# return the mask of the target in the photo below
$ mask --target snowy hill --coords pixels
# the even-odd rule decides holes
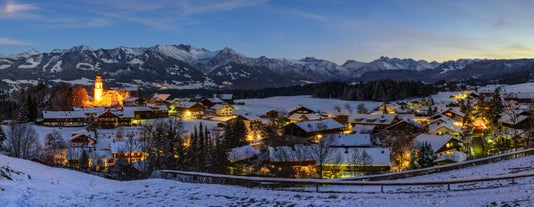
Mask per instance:
[[[364,192],[366,188],[376,192],[376,187],[341,186],[329,187],[324,187],[326,192],[322,193],[264,189],[260,188],[247,188],[236,186],[182,183],[170,180],[155,179],[121,182],[102,178],[67,169],[52,168],[28,161],[0,155],[0,167],[6,166],[22,174],[12,174],[13,180],[0,179],[0,203],[5,207],[26,206],[400,206],[507,206],[534,206],[534,184],[531,180],[514,185],[487,189],[453,191],[449,192],[445,191],[418,193],[396,193],[395,187],[385,194],[379,193],[330,193],[328,188],[343,188],[347,190],[358,188]],[[482,168],[489,172],[505,173],[508,167],[528,167],[533,160],[531,156],[515,160],[505,161],[488,165]],[[478,166],[473,170],[465,169],[456,173],[461,176],[480,176]],[[438,174],[428,176],[421,179],[446,179],[452,177]],[[447,172],[453,174],[457,171]],[[339,191],[344,189],[334,189]]]

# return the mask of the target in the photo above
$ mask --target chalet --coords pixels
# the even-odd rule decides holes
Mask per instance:
[[[216,97],[218,97],[221,101],[222,99],[223,103],[230,104],[234,104],[234,101],[233,94],[217,94]]]
[[[72,133],[70,139],[69,137],[70,144],[71,142],[71,147],[89,149],[89,148],[94,149],[97,141],[96,139],[87,135],[86,135],[85,131],[81,131],[74,133]]]
[[[62,127],[73,127],[84,126],[85,124],[86,117],[84,113],[80,111],[42,111],[43,119],[41,123],[45,126]]]
[[[503,127],[515,129],[528,129],[532,127],[532,120],[533,120],[532,116],[531,116],[527,114],[529,113],[518,110],[514,111],[503,112],[500,117],[499,121],[503,126]]]
[[[386,127],[384,130],[391,131],[400,131],[411,132],[415,132],[419,130],[418,123],[414,121],[411,122],[406,120],[402,120],[392,125]]]
[[[289,122],[298,122],[305,121],[318,120],[323,118],[320,114],[316,113],[300,114],[302,113],[293,113],[292,115],[287,118],[291,121]]]
[[[299,122],[292,123],[284,127],[284,134],[296,136],[301,137],[311,137],[320,138],[324,134],[330,134],[341,133],[344,127],[343,125],[332,119],[321,119],[323,120],[318,120]]]
[[[460,127],[454,124],[454,121],[446,117],[441,117],[438,119],[432,120],[428,126],[429,134],[436,135],[450,135],[459,137],[462,132],[462,131]]]
[[[457,110],[450,108],[446,110],[435,114],[430,117],[430,121],[431,120],[437,119],[444,116],[452,120],[453,120],[455,125],[460,126],[463,122],[463,121],[465,114]]]
[[[237,147],[230,150],[227,154],[228,159],[233,165],[238,167],[231,167],[230,170],[230,174],[249,174],[253,172],[254,172],[254,166],[249,165],[253,162],[253,161],[261,152],[257,149],[249,145],[244,145],[246,146]]]
[[[117,114],[109,110],[105,110],[102,114],[97,115],[96,122],[95,122],[97,127],[101,128],[105,128],[109,129],[111,128],[115,128],[124,124],[123,122],[119,122],[121,119],[121,117]]]
[[[331,135],[326,134],[322,137],[333,136],[334,141],[331,147],[345,148],[362,147],[371,147],[371,139],[369,134],[329,134]]]
[[[185,101],[179,103],[175,105],[175,108],[176,112],[184,118],[196,118],[201,116],[204,115],[205,109],[205,107],[201,104],[197,102],[193,102]]]
[[[296,106],[292,107],[288,109],[288,116],[290,116],[296,113],[300,114],[304,114],[315,113],[315,111],[309,108],[299,104]]]
[[[312,145],[301,145],[297,144],[292,147],[286,146],[268,147],[269,159],[269,168],[271,172],[278,172],[278,174],[282,174],[286,175],[292,174],[296,177],[308,177],[316,173],[316,158]]]
[[[231,105],[227,105],[218,104],[214,105],[211,108],[216,115],[219,116],[232,116],[233,114],[233,107]]]
[[[342,177],[347,177],[354,176],[358,174],[372,174],[389,172],[391,167],[390,160],[390,153],[389,148],[368,148],[352,147],[350,148],[331,148],[328,159],[323,163],[323,177],[331,178]]]
[[[137,162],[145,160],[148,156],[148,153],[143,150],[144,144],[143,142],[137,141],[132,142],[134,143],[129,143],[126,141],[122,141],[118,142],[112,142],[110,145],[110,149],[113,156],[114,161],[115,160],[121,157],[125,158],[130,162]]]
[[[441,135],[419,134],[414,140],[414,145],[416,148],[425,142],[429,143],[433,150],[436,155],[437,159],[435,163],[443,164],[449,162],[458,162],[466,160],[466,155],[459,152],[463,149],[463,144],[456,138],[452,136],[448,135]]]
[[[122,102],[124,107],[126,107],[137,106],[139,98],[137,97],[129,97],[122,100]]]
[[[335,109],[325,110],[320,110],[319,112],[323,117],[332,118],[340,123],[344,124],[348,123],[348,117],[350,116],[350,112],[348,109],[344,109],[339,108]]]
[[[376,126],[377,130],[380,130],[385,128],[398,122],[399,120],[397,116],[392,114],[383,114],[379,115],[369,114],[360,114],[356,113],[349,116],[349,123],[353,124],[353,126],[356,125],[372,125]]]
[[[534,103],[534,92],[518,92],[516,93],[511,93],[506,96],[505,100],[510,101],[514,101],[518,103]]]
[[[149,100],[149,104],[154,105],[164,105],[169,97],[170,97],[170,94],[164,94],[154,93]]]
[[[264,118],[277,118],[279,117],[279,113],[278,111],[274,109],[269,109],[271,110],[266,111],[264,116],[266,117]]]
[[[208,108],[210,108],[215,105],[218,104],[223,104],[223,101],[217,97],[215,96],[212,98],[204,98],[200,100],[200,103]]]
[[[352,127],[352,132],[358,134],[372,134],[377,132],[376,127],[376,125],[363,125],[357,124]]]

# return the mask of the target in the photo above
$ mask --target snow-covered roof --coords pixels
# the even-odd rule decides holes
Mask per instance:
[[[223,100],[229,100],[233,99],[233,94],[218,94],[218,97]]]
[[[163,101],[167,100],[170,96],[170,94],[163,94],[155,93],[151,98],[152,100],[159,101]]]
[[[43,111],[42,114],[44,119],[60,119],[79,118],[84,118],[86,117],[84,112],[82,111]]]
[[[423,134],[419,134],[414,140],[414,144],[421,144],[425,142],[429,143],[432,147],[433,151],[436,152],[440,149],[448,142],[452,139],[457,139],[452,136],[448,135],[437,135]]]
[[[297,105],[287,108],[287,111],[290,113],[301,108],[305,108],[315,112],[317,110],[314,110],[314,109],[307,106],[305,106],[301,104],[297,104]]]
[[[256,155],[260,154],[260,151],[257,149],[249,145],[244,146],[231,149],[228,153],[228,159],[232,162],[234,162],[251,158],[255,156]]]
[[[454,125],[454,121],[447,117],[441,117],[438,119],[432,120],[432,121],[429,126],[429,132],[432,132],[444,127],[454,132],[461,132],[461,128],[458,126]]]
[[[388,125],[392,124],[394,119],[395,119],[396,115],[388,114],[364,114],[354,113],[349,116],[349,122],[353,123],[357,123],[371,125]]]
[[[371,133],[376,127],[376,125],[367,125],[357,124],[353,126],[352,131],[358,133],[358,134],[362,134]]]
[[[94,141],[96,141],[96,139],[88,135],[87,135],[85,130],[83,130],[76,132],[72,133],[70,138],[68,139],[71,141],[78,138],[85,136]]]
[[[242,117],[248,120],[258,120],[261,118],[255,114],[248,112],[247,112],[243,110],[235,110],[233,111],[234,115],[237,115]]]
[[[444,161],[448,160],[456,162],[461,162],[466,160],[467,158],[467,154],[457,151],[455,151],[450,154],[444,154],[437,158],[434,162],[435,163]]]
[[[302,129],[306,132],[312,132],[328,130],[335,129],[340,129],[344,127],[343,125],[336,121],[332,119],[323,119],[321,120],[314,120],[310,121],[296,122],[292,124],[294,124],[298,127]]]
[[[371,146],[371,142],[370,135],[368,134],[326,134],[328,135],[323,135],[323,137],[332,136],[334,136],[334,142],[333,146],[348,147],[367,147]]]
[[[212,106],[211,109],[216,109],[214,110],[229,108],[227,107],[232,108],[233,108],[232,106],[228,105],[218,104],[216,104]]]
[[[195,105],[196,104],[202,105],[201,103],[188,101],[185,101],[178,103],[174,106],[181,108],[189,108]]]
[[[125,98],[121,101],[126,102],[134,102],[138,100],[140,98],[136,97],[127,97],[129,98]]]
[[[222,103],[223,102],[220,98],[216,97],[212,97],[214,98],[205,98],[212,103]]]
[[[389,148],[331,148],[331,153],[329,157],[331,159],[327,159],[325,163],[327,165],[352,165],[350,164],[362,165],[361,160],[357,159],[358,157],[362,157],[362,154],[366,153],[369,157],[367,165],[378,166],[390,166],[390,153]]]
[[[106,109],[107,108],[101,107],[96,107],[84,108],[74,107],[73,110],[76,111],[81,111],[86,114],[99,114],[103,113]]]
[[[523,115],[517,115],[505,113],[503,113],[502,112],[501,117],[499,120],[500,122],[512,125],[520,123],[525,120],[529,118],[529,116]]]
[[[348,109],[342,108],[338,108],[340,109],[323,109],[319,110],[319,112],[320,114],[325,116],[329,115],[334,116],[348,116],[350,115],[350,111]]]
[[[317,120],[323,118],[320,114],[316,113],[303,114],[297,113],[295,113],[288,117],[291,120],[302,120],[306,119],[311,120]]]

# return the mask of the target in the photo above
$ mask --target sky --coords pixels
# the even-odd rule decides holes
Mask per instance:
[[[24,52],[33,48],[42,52],[49,52],[56,48],[66,49],[79,45],[86,45],[94,49],[112,49],[120,46],[135,47],[147,47],[159,44],[184,44],[211,50],[218,50],[229,47],[247,56],[297,59],[311,57],[330,60],[340,64],[348,60],[369,62],[382,56],[442,61],[463,58],[486,58],[491,59],[534,58],[534,13],[531,9],[534,2],[529,0],[452,0],[448,1],[430,0],[379,0],[375,1],[361,0],[171,0],[48,0],[44,1],[0,0],[0,53],[13,54]]]

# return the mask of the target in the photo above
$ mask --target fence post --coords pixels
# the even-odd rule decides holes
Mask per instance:
[[[381,185],[381,193],[384,193],[384,185]]]
[[[450,183],[447,183],[447,187],[448,191],[451,191],[450,187]]]

